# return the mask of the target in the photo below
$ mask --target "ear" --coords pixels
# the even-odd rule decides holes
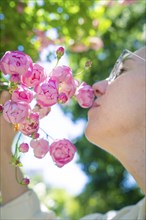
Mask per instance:
[[[2,91],[2,93],[0,95],[0,103],[4,104],[5,102],[9,100],[11,96],[9,92],[7,91]]]

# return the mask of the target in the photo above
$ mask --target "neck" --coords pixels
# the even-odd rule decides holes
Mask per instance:
[[[117,142],[115,141],[114,145],[111,145],[110,151],[123,165],[134,178],[139,186],[140,186],[141,190],[146,194],[146,168],[145,164],[146,158],[146,149],[145,142],[146,144],[145,132],[142,132],[139,131],[134,134],[125,134],[121,139],[119,144],[119,138]]]

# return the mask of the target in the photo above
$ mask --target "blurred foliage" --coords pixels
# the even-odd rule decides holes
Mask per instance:
[[[145,0],[79,0],[15,0],[0,0],[0,51],[1,55],[8,50],[20,50],[30,55],[34,61],[40,60],[40,54],[44,49],[47,50],[46,61],[52,59],[52,51],[49,49],[51,45],[60,45],[65,46],[69,59],[70,65],[73,69],[73,73],[76,74],[81,71],[84,66],[85,60],[90,59],[93,63],[91,69],[78,76],[79,80],[84,80],[91,85],[96,81],[107,77],[116,59],[124,48],[134,51],[145,44],[145,28],[146,30]],[[78,150],[79,158],[78,162],[83,170],[89,177],[88,183],[84,188],[84,192],[75,199],[71,204],[68,201],[72,199],[67,197],[61,192],[51,192],[58,203],[58,209],[55,209],[58,215],[62,213],[62,208],[65,204],[67,198],[67,209],[71,211],[70,204],[73,210],[78,210],[69,213],[73,219],[78,219],[77,216],[82,216],[89,213],[96,212],[105,212],[111,209],[118,209],[126,205],[132,204],[139,200],[143,195],[136,185],[126,184],[128,174],[120,163],[110,155],[89,143],[84,136],[76,141],[76,145]],[[87,110],[81,109],[76,103],[72,102],[70,106],[64,109],[65,113],[71,112],[73,121],[82,118],[86,120]]]
[[[43,181],[41,176],[37,175],[34,175],[31,181],[30,188],[34,188],[33,189],[37,194],[42,203],[43,206],[44,204],[48,211],[52,211],[56,214],[55,215],[59,217],[59,219],[66,219],[70,220],[79,219],[80,215],[80,204],[77,198],[74,197],[68,193],[63,189],[59,188],[53,188],[48,185],[44,184],[44,181]]]

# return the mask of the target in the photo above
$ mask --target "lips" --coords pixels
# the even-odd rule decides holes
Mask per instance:
[[[95,101],[92,106],[93,107],[99,107],[101,105]]]

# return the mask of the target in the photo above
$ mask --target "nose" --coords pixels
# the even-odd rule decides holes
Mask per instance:
[[[99,81],[95,83],[94,83],[92,87],[94,91],[96,97],[99,97],[103,95],[104,94],[105,94],[108,84],[108,81],[106,80],[101,80],[103,81]]]

